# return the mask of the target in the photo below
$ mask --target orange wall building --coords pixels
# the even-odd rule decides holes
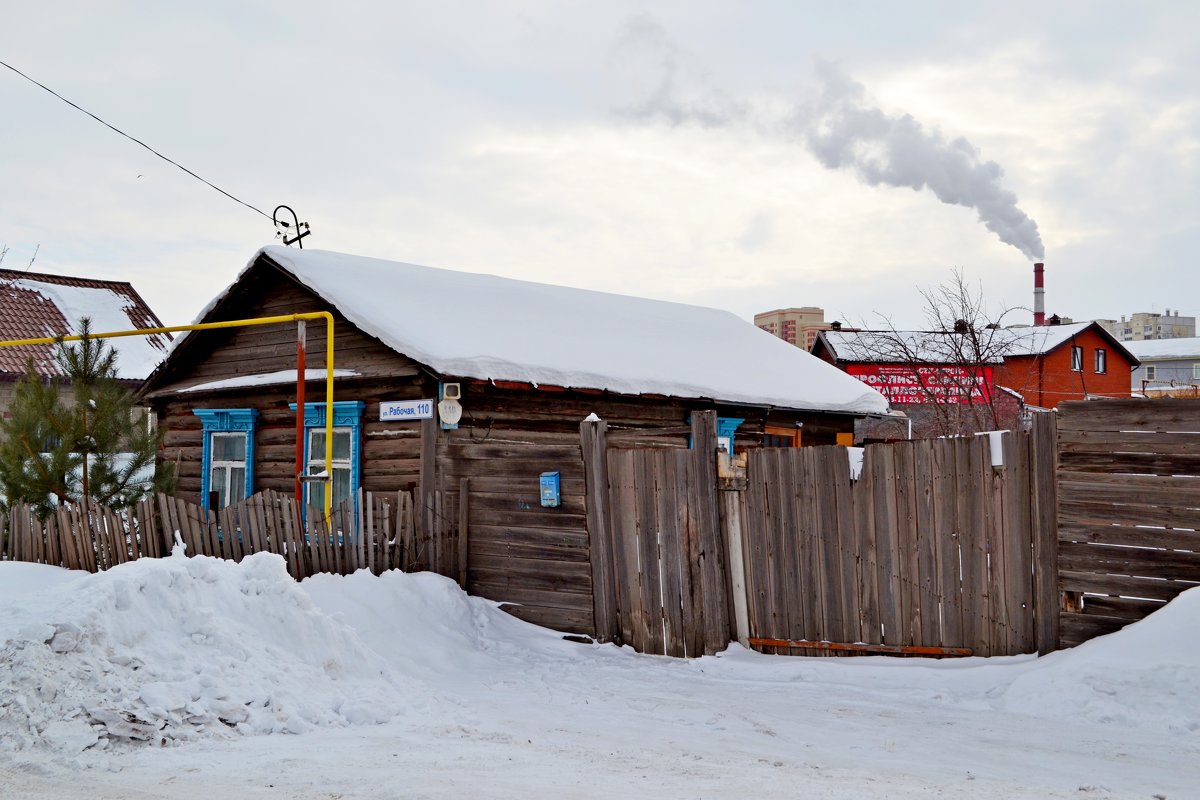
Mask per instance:
[[[1131,372],[1139,363],[1126,347],[1097,322],[1054,324],[996,330],[986,349],[995,356],[989,366],[980,365],[980,373],[989,395],[993,385],[1018,393],[1026,407],[1055,408],[1062,401],[1103,397],[1130,398]],[[915,374],[923,368],[934,372],[962,362],[951,339],[957,334],[944,332],[894,331],[828,331],[820,333],[812,353],[869,383],[886,366]],[[891,403],[913,403],[891,394]]]
[[[1138,363],[1125,347],[1097,322],[1030,328],[1038,334],[1029,336],[1028,345],[1018,344],[995,369],[995,382],[1022,394],[1027,405],[1054,409],[1060,402],[1098,397],[1130,397],[1130,372]]]
[[[824,321],[824,309],[817,307],[802,307],[798,308],[779,309],[754,315],[754,325],[800,348],[811,351],[819,331],[830,329],[831,325]]]

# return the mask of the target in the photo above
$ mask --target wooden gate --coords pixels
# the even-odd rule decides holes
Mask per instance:
[[[1034,501],[1040,478],[1051,483],[1051,472],[1031,468],[1039,457],[1030,434],[1003,435],[1003,466],[993,467],[988,439],[980,437],[915,441],[867,447],[861,477],[852,482],[844,447],[752,450],[740,510],[751,641],[802,653],[947,651],[956,654],[997,655],[1024,653],[1039,649],[1033,609],[1039,604],[1057,614],[1057,596],[1044,586],[1035,604],[1034,558],[1053,535],[1052,521]],[[1046,432],[1042,446],[1053,447],[1052,432]],[[1041,645],[1052,650],[1052,636]]]
[[[604,423],[585,423],[583,440],[588,489],[588,511],[597,632],[598,639],[628,644],[643,653],[693,657],[722,650],[730,641],[725,556],[718,521],[715,487],[715,413],[706,412],[695,415],[693,437],[695,442],[711,442],[711,448],[642,450],[607,448]]]

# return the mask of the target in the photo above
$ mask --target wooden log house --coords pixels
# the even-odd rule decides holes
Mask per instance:
[[[336,318],[333,479],[335,502],[360,487],[376,493],[415,489],[423,502],[438,488],[456,491],[466,483],[469,494],[469,592],[507,603],[516,616],[561,630],[591,634],[594,626],[580,424],[591,413],[608,422],[610,446],[689,447],[689,415],[700,410],[717,410],[720,434],[736,448],[845,443],[857,417],[887,413],[886,400],[871,388],[725,311],[309,250],[267,247],[258,252],[232,284],[209,304],[198,323],[328,310]],[[296,477],[296,325],[191,332],[181,338],[141,391],[166,434],[162,459],[177,463],[181,496],[219,507],[264,488],[292,493]],[[309,472],[323,471],[325,326],[307,325],[307,352],[304,459]],[[421,412],[457,392],[462,416],[455,426]],[[543,505],[541,476],[558,473],[558,504]],[[315,504],[327,485],[308,482],[306,503]]]

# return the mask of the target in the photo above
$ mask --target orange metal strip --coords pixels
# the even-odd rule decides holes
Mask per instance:
[[[819,641],[749,638],[751,646],[763,647],[767,646],[774,647],[799,648],[822,650],[887,654],[922,655],[956,657],[973,656],[973,650],[966,648],[951,648],[931,646],[910,646],[880,645],[860,643],[838,643]]]

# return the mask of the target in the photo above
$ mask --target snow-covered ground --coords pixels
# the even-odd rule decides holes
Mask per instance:
[[[643,656],[613,646],[581,645],[519,621],[434,574],[320,576],[295,584],[277,556],[255,555],[241,563],[178,556],[134,562],[95,576],[30,564],[0,563],[0,796],[8,798],[447,798],[470,797],[1146,798],[1200,798],[1200,589],[1187,592],[1156,615],[1119,633],[1049,657],[931,661],[877,658],[815,659],[762,656],[734,646],[719,656],[689,661]]]

